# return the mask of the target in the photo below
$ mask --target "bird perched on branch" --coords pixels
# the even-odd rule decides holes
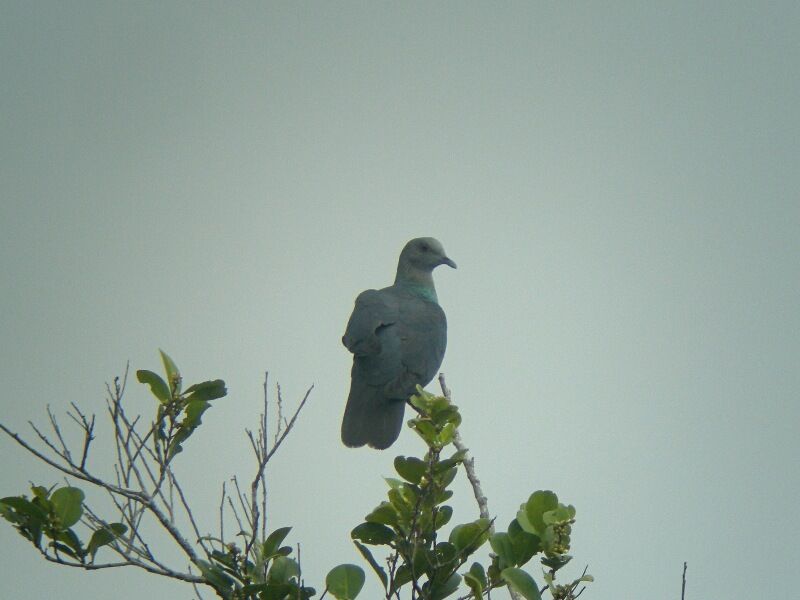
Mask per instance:
[[[354,356],[351,374],[351,386],[342,423],[341,434],[343,443],[350,447],[368,446],[378,449],[386,449],[397,439],[402,426],[405,403],[416,391],[416,385],[425,386],[432,380],[441,365],[446,345],[446,321],[444,312],[439,305],[432,276],[433,268],[444,264],[456,269],[456,264],[447,256],[440,242],[434,238],[424,237],[410,240],[401,251],[394,284],[379,290],[366,290],[358,296],[342,342]]]

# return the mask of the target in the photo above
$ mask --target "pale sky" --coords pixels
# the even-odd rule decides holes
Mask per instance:
[[[395,454],[420,454],[422,445],[408,429],[388,452],[344,449],[338,437],[349,380],[350,356],[339,341],[358,292],[391,284],[399,250],[412,236],[436,236],[460,268],[435,272],[439,299],[449,318],[449,345],[442,368],[464,417],[462,431],[501,529],[534,489],[551,489],[577,508],[571,575],[588,565],[595,579],[584,599],[679,599],[682,563],[688,561],[687,599],[793,598],[797,593],[800,426],[800,5],[794,2],[431,3],[125,3],[2,2],[0,25],[0,365],[0,422],[27,434],[27,420],[45,423],[47,403],[60,413],[73,401],[102,415],[104,384],[126,367],[159,369],[158,347],[168,350],[190,381],[223,377],[231,393],[212,407],[177,464],[207,529],[214,528],[219,485],[232,474],[249,475],[252,463],[243,429],[256,427],[263,372],[268,369],[292,405],[315,383],[309,405],[270,468],[270,527],[295,526],[287,542],[301,544],[305,581],[322,591],[324,574],[339,562],[362,563],[348,534],[383,497]],[[48,564],[6,522],[0,524],[0,597],[93,599],[192,598],[192,588],[133,570],[87,573]],[[27,493],[28,481],[50,486],[62,480],[3,438],[0,496]],[[474,520],[478,511],[462,479],[453,523]],[[147,389],[130,379],[127,404],[146,413],[153,408]],[[364,600],[379,597],[370,573]],[[95,465],[106,464],[101,439]]]

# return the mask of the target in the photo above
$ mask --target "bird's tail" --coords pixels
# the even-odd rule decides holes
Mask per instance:
[[[341,434],[343,443],[349,447],[359,447],[365,445],[378,449],[387,449],[398,437],[402,426],[405,402],[401,400],[384,398],[381,388],[359,382],[357,378],[353,379],[342,423]]]

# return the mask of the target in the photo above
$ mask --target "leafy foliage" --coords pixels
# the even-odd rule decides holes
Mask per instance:
[[[242,492],[234,477],[238,510],[223,486],[219,536],[201,535],[171,464],[198,429],[212,402],[228,394],[223,380],[214,379],[184,387],[181,372],[168,354],[160,352],[164,376],[149,370],[136,371],[138,381],[148,386],[155,400],[153,420],[144,434],[136,430],[139,417],[129,418],[122,405],[122,384],[117,380],[110,391],[109,408],[117,450],[116,481],[112,484],[90,473],[85,464],[94,432],[94,416],[89,419],[74,405],[73,417],[85,434],[81,453],[70,452],[52,413],[48,413],[60,448],[34,427],[35,433],[62,463],[49,459],[0,423],[0,429],[28,451],[64,473],[109,493],[119,511],[118,521],[107,523],[85,504],[85,492],[73,484],[49,489],[34,485],[30,494],[0,498],[0,516],[10,523],[50,561],[85,568],[136,566],[157,574],[208,587],[224,600],[312,600],[317,590],[305,585],[300,561],[286,542],[292,527],[280,527],[268,533],[263,525],[266,506],[264,467],[292,427],[307,398],[308,392],[290,421],[279,416],[272,446],[268,447],[264,414],[256,437],[247,431],[257,460],[257,470],[248,492]],[[535,491],[522,505],[506,531],[495,531],[494,519],[482,518],[452,524],[451,485],[468,456],[457,438],[462,416],[447,396],[436,396],[420,389],[408,401],[418,414],[407,423],[426,445],[422,456],[397,456],[393,462],[397,477],[386,477],[387,495],[350,533],[356,549],[379,580],[386,599],[443,600],[460,592],[459,600],[488,598],[494,589],[508,588],[515,597],[538,600],[546,589],[555,600],[571,600],[580,595],[579,586],[593,579],[585,572],[569,584],[556,583],[556,573],[570,562],[571,528],[575,521],[575,507],[561,503],[553,491]],[[193,568],[187,573],[168,567],[152,554],[139,529],[145,515],[151,515],[171,536]],[[323,593],[339,600],[355,600],[365,583],[365,570],[353,564],[340,564],[328,572]],[[175,528],[173,496],[177,495],[194,531],[188,537]],[[239,527],[234,542],[225,536],[222,515],[226,499]],[[540,588],[525,567],[536,557],[542,566],[545,586]],[[492,550],[487,564],[474,560],[476,552],[488,546]],[[114,555],[118,562],[99,563],[95,560],[103,551]],[[81,528],[90,532],[88,544],[81,541]],[[379,560],[372,552],[382,549],[387,556]]]
[[[32,499],[25,495],[0,499],[0,516],[12,523],[20,534],[42,551],[43,538],[50,541],[45,545],[57,555],[61,554],[85,564],[93,564],[98,549],[113,542],[127,531],[127,526],[121,523],[103,524],[93,532],[89,544],[85,546],[73,528],[80,520],[83,514],[84,493],[78,488],[68,486],[50,490],[40,486],[32,486]]]
[[[350,533],[353,541],[382,584],[387,599],[399,598],[401,589],[410,588],[410,597],[425,600],[440,600],[452,595],[464,584],[469,591],[460,598],[481,598],[493,589],[508,586],[528,600],[539,600],[540,592],[532,576],[521,568],[537,555],[549,570],[549,581],[554,580],[556,572],[569,562],[570,533],[575,514],[575,507],[562,505],[552,491],[536,491],[522,506],[506,532],[495,532],[493,521],[483,518],[453,526],[445,537],[440,531],[452,520],[453,508],[446,503],[453,495],[449,488],[466,456],[466,451],[459,450],[447,455],[461,421],[460,413],[447,397],[433,395],[418,387],[418,393],[409,400],[418,413],[408,424],[426,444],[426,451],[423,457],[397,456],[393,465],[401,479],[387,478],[387,501],[382,502]],[[489,540],[493,553],[488,566],[475,562],[465,570],[468,561]],[[385,569],[366,546],[384,546],[388,554]]]
[[[210,406],[210,401],[224,397],[227,393],[224,381],[219,379],[195,384],[181,393],[182,381],[181,374],[174,362],[164,351],[160,351],[166,377],[166,381],[157,374],[148,370],[137,370],[137,380],[150,386],[151,392],[159,402],[154,428],[156,441],[155,450],[166,458],[166,464],[183,449],[182,445],[202,423],[201,418],[203,414]]]

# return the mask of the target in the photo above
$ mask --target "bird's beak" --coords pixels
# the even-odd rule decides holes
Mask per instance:
[[[440,264],[445,264],[456,270],[457,266],[455,262],[449,258],[445,256],[441,260]]]

